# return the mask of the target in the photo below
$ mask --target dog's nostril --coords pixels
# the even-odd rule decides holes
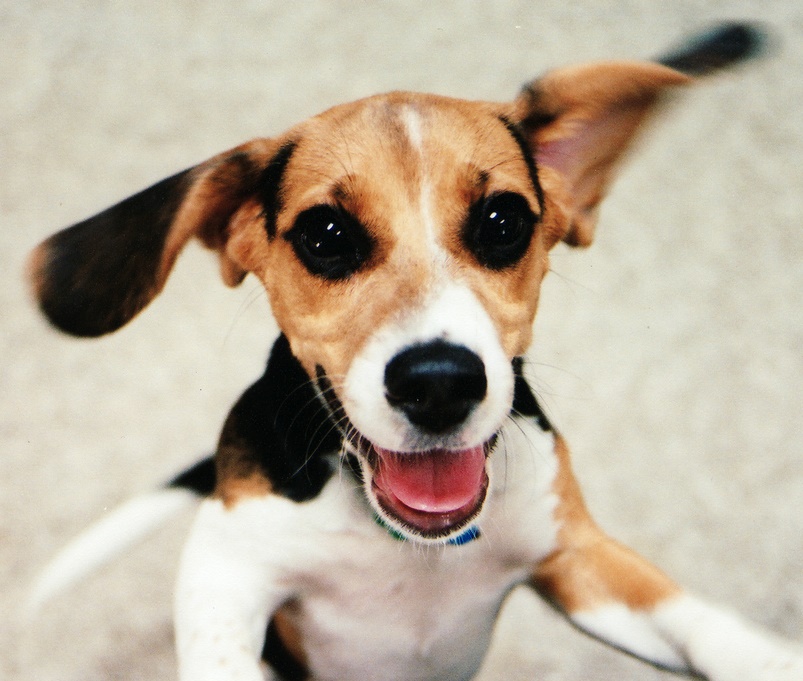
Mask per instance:
[[[433,433],[442,433],[462,423],[486,394],[487,384],[484,365],[480,357],[465,347],[438,340],[411,347],[396,355],[388,364],[385,371],[386,398],[391,406],[401,410],[413,424]]]

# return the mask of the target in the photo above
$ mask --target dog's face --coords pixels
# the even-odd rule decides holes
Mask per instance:
[[[585,245],[592,239],[595,210],[607,187],[612,168],[663,89],[689,80],[668,68],[646,64],[609,64],[559,71],[536,82],[511,104],[493,104],[398,92],[336,107],[295,127],[279,139],[256,140],[169,179],[46,241],[32,256],[32,278],[43,309],[60,328],[81,335],[97,335],[119,328],[159,292],[180,249],[192,235],[218,251],[226,283],[236,284],[250,271],[264,283],[276,320],[345,434],[345,446],[360,462],[368,496],[378,514],[393,528],[414,538],[442,540],[463,530],[481,512],[488,486],[486,463],[496,435],[512,408],[514,378],[512,360],[526,351],[550,248],[559,240]]]
[[[270,238],[260,226],[248,243],[264,241],[264,253],[246,263],[264,282],[275,314],[296,355],[311,374],[320,364],[338,383],[368,342],[384,327],[403,324],[408,316],[424,310],[449,287],[469,291],[492,324],[505,354],[511,358],[527,349],[540,283],[547,266],[541,190],[530,159],[502,116],[501,108],[425,96],[400,94],[379,97],[339,107],[313,119],[290,133],[291,149],[278,182],[279,201]]]
[[[336,413],[346,420],[350,447],[360,460],[369,497],[387,522],[402,531],[435,537],[461,529],[481,508],[487,483],[485,461],[491,440],[510,410],[513,391],[512,359],[526,350],[554,228],[545,225],[542,193],[530,154],[500,108],[418,95],[389,95],[339,107],[292,131],[278,185],[279,199],[269,237],[260,224],[246,240],[251,254],[255,242],[262,245],[258,258],[244,264],[262,279],[278,322],[293,350]]]

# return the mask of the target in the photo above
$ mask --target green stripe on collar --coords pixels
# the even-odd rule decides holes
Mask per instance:
[[[471,542],[481,536],[481,530],[476,526],[471,526],[460,534],[444,541],[443,545],[461,546]],[[400,532],[386,523],[376,512],[373,516],[375,522],[381,527],[386,530],[389,535],[395,540],[405,542],[409,539]]]

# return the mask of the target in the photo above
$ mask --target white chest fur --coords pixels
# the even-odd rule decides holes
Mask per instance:
[[[348,476],[335,476],[315,500],[298,504],[276,496],[242,501],[228,511],[218,502],[206,502],[186,550],[179,586],[177,617],[180,653],[195,640],[211,640],[216,625],[198,618],[199,603],[217,603],[206,609],[209,618],[230,622],[219,629],[231,632],[231,618],[240,617],[249,635],[241,642],[256,650],[268,616],[281,605],[292,603],[290,612],[303,637],[308,662],[316,680],[361,681],[465,680],[475,674],[487,650],[496,614],[510,588],[527,577],[530,567],[553,548],[556,529],[552,516],[555,500],[550,490],[557,466],[552,437],[527,421],[516,419],[501,435],[491,461],[491,491],[479,523],[481,537],[463,546],[425,546],[395,539],[375,522],[359,485]]]
[[[508,589],[525,576],[520,566],[504,565],[483,546],[476,543],[470,546],[420,550],[410,545],[377,547],[373,550],[358,549],[348,558],[340,552],[328,574],[318,575],[301,588],[297,622],[303,634],[311,668],[315,670],[317,679],[457,680],[470,678],[479,666],[489,643],[495,616]]]

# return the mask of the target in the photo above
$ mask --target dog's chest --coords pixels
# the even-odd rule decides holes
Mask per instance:
[[[296,598],[287,611],[302,635],[304,649],[316,681],[333,680],[411,681],[418,680],[456,681],[473,678],[486,653],[499,609],[510,588],[527,578],[534,562],[552,549],[556,528],[552,514],[555,500],[550,491],[553,476],[551,435],[521,427],[508,433],[506,445],[494,452],[492,492],[480,524],[482,533],[478,539],[463,546],[424,546],[396,540],[370,519],[370,511],[362,505],[359,490],[349,490],[344,479],[332,480],[316,503],[321,516],[331,519],[330,530],[320,529],[313,558],[302,561],[307,567],[294,575]]]
[[[365,546],[355,557],[363,560],[342,560],[326,574],[315,578],[293,609],[294,617],[302,635],[309,664],[317,679],[347,681],[351,679],[393,680],[438,679],[445,681],[471,678],[478,668],[487,649],[498,609],[510,588],[525,575],[521,569],[494,561],[483,547],[449,547],[434,551],[401,546],[375,550]]]

